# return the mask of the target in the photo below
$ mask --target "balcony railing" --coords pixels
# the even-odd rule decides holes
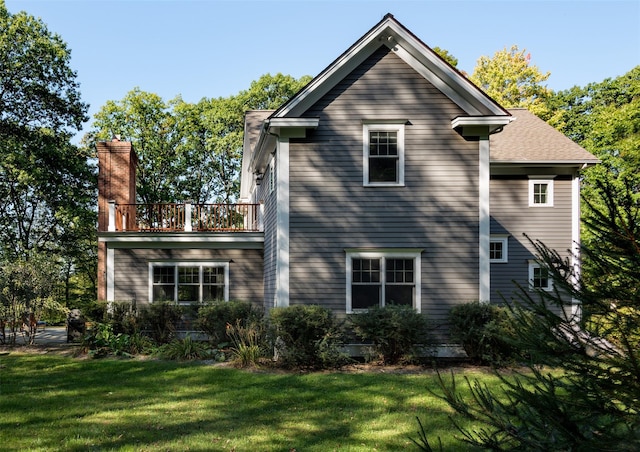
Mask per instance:
[[[203,204],[181,203],[149,204],[118,204],[109,202],[109,216],[108,231],[115,232],[234,232],[254,232],[262,230],[261,221],[260,204]]]

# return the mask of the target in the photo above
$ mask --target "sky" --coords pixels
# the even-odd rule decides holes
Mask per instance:
[[[445,49],[459,60],[458,69],[472,74],[478,58],[515,45],[531,54],[531,63],[551,75],[545,84],[556,91],[620,76],[640,64],[640,0],[519,0],[501,1],[479,0],[279,0],[5,0],[9,13],[24,11],[43,20],[51,32],[59,34],[71,51],[71,67],[77,74],[83,101],[90,105],[89,115],[93,116],[108,100],[120,100],[133,88],[157,94],[167,101],[178,96],[188,102],[196,102],[203,98],[228,97],[246,89],[263,74],[316,75],[389,13],[429,46]],[[90,121],[84,125],[84,133],[90,129]]]

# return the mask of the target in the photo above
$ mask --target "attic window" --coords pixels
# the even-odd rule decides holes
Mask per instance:
[[[553,179],[549,178],[548,179],[532,178],[529,181],[529,207],[553,207],[553,196],[554,188]]]
[[[404,186],[404,124],[371,124],[363,124],[363,185],[368,186]]]

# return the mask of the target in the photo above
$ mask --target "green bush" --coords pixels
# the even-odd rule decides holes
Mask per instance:
[[[180,339],[177,338],[162,346],[159,351],[160,356],[167,359],[183,361],[190,360],[195,360],[207,358],[213,356],[212,351],[207,343],[193,339],[188,333],[184,338]]]
[[[141,330],[147,334],[158,344],[164,344],[169,342],[174,339],[178,324],[182,318],[183,308],[172,302],[155,302],[147,306],[138,309],[139,320]]]
[[[430,345],[429,325],[425,316],[416,312],[411,306],[391,305],[383,307],[370,308],[368,311],[351,315],[350,320],[356,336],[365,341],[372,341],[377,352],[385,364],[393,364],[398,362],[402,359],[409,359],[417,353],[419,348],[424,348]]]
[[[207,334],[214,345],[220,346],[228,343],[231,339],[227,334],[227,325],[236,325],[240,320],[241,326],[247,326],[251,323],[260,322],[263,316],[262,312],[253,306],[250,302],[235,300],[227,302],[220,300],[203,305],[199,308],[196,323],[196,327]]]
[[[83,340],[83,345],[89,350],[89,356],[96,358],[107,356],[112,354],[118,356],[132,356],[137,354],[146,353],[150,351],[153,345],[150,339],[144,336],[139,332],[131,334],[121,333],[115,333],[113,325],[109,323],[96,323]]]
[[[240,367],[256,366],[259,365],[260,360],[265,354],[264,346],[265,342],[264,326],[262,322],[252,322],[247,325],[243,325],[243,321],[238,319],[235,324],[227,324],[227,335],[231,340],[232,344],[231,351],[234,362]]]
[[[271,336],[278,363],[285,367],[300,367],[321,368],[338,367],[346,362],[347,358],[340,350],[342,335],[338,323],[330,310],[317,305],[295,305],[295,306],[275,308],[270,311]]]
[[[461,344],[467,355],[473,362],[488,364],[499,364],[517,357],[517,350],[512,344],[512,338],[517,334],[514,329],[509,310],[505,307],[475,301],[470,303],[459,305],[452,308],[449,314],[449,321],[452,339]]]

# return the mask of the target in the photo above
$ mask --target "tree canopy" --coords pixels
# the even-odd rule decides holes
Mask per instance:
[[[156,94],[145,92],[137,88],[131,91],[120,101],[108,101],[95,116],[92,130],[85,137],[84,142],[87,149],[92,148],[97,141],[110,139],[115,135],[132,142],[139,159],[137,189],[139,201],[146,203],[186,201],[203,202],[231,202],[238,197],[244,121],[246,111],[254,109],[273,109],[278,107],[292,96],[311,79],[305,76],[298,80],[290,76],[265,74],[247,89],[227,98],[204,98],[194,104],[185,102],[179,96],[167,103]]]
[[[530,54],[514,45],[509,49],[505,48],[495,53],[493,57],[481,56],[478,61],[470,80],[480,87],[480,88],[505,108],[523,107],[539,115],[543,113],[546,99],[552,92],[542,84],[549,78],[550,72],[542,73],[538,67],[531,64]]]

